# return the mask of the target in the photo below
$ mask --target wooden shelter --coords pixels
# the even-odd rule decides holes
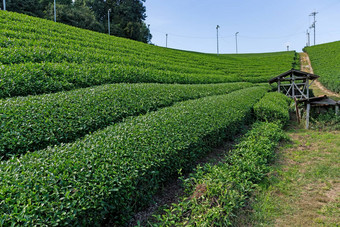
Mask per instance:
[[[309,119],[310,107],[335,107],[335,114],[339,114],[339,111],[340,101],[337,102],[330,98],[325,95],[323,96],[315,97],[303,99],[298,100],[297,103],[304,103],[304,105],[306,109],[306,129],[310,128],[309,127]]]
[[[277,82],[278,86],[278,92],[282,92],[287,96],[292,98],[301,99],[308,99],[309,97],[309,89],[315,79],[320,78],[317,75],[297,70],[293,69],[290,70],[278,76],[273,78],[268,81],[270,85],[271,84]]]

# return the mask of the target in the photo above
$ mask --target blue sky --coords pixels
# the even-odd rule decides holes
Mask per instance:
[[[166,34],[168,34],[168,47],[178,49],[210,53],[216,53],[216,25],[220,25],[219,34],[219,47],[220,53],[235,53],[236,49],[235,33],[239,31],[238,38],[238,49],[239,53],[251,53],[285,51],[289,45],[290,50],[294,50],[301,51],[307,41],[306,31],[313,22],[313,18],[309,16],[311,12],[315,11],[319,12],[316,16],[316,44],[340,40],[340,0],[237,0],[166,0],[145,0],[147,18],[145,23],[150,24],[150,29],[153,36],[152,43],[159,46],[166,46]],[[313,31],[310,31],[311,35],[311,42],[313,45]]]

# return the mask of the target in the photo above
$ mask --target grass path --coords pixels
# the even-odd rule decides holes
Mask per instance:
[[[340,226],[340,131],[330,131],[332,132],[305,130],[294,126],[287,132],[293,141],[284,145],[278,152],[278,157],[277,162],[273,165],[273,169],[269,175],[268,181],[259,186],[259,189],[254,198],[251,204],[251,209],[247,212],[246,219],[240,222],[240,226]]]

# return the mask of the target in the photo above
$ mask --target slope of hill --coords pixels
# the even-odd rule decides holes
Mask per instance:
[[[133,213],[148,205],[159,188],[172,177],[176,177],[182,169],[190,169],[194,161],[203,156],[226,139],[231,139],[250,122],[254,121],[253,107],[270,88],[255,84],[288,70],[296,59],[296,52],[285,52],[261,54],[215,55],[168,49],[110,36],[23,15],[0,11],[0,207],[0,226],[19,225],[68,225],[95,226],[111,221],[120,226],[126,224]],[[180,82],[185,85],[168,85]]]
[[[286,52],[259,54],[215,55],[182,51],[164,48],[106,35],[20,14],[0,11],[0,69],[1,84],[0,97],[20,96],[25,95],[47,93],[109,83],[126,82],[187,83],[197,83],[246,82],[266,82],[267,79],[290,69],[295,56],[295,52]]]
[[[320,76],[320,82],[329,89],[335,92],[339,93],[340,91],[340,41],[329,43],[304,48],[309,55],[314,72],[316,74]]]

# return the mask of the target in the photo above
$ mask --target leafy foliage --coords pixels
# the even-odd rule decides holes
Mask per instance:
[[[114,1],[82,0],[56,0],[57,22],[66,24],[99,32],[108,32],[108,10],[111,9],[112,13],[110,18],[112,35],[123,37],[147,43],[151,42],[151,37],[150,30],[144,22],[146,18],[146,10],[143,4],[144,0],[118,0]],[[32,16],[54,20],[54,7],[53,0],[6,0],[6,9],[13,12],[23,13]],[[3,3],[1,0],[0,4],[1,10],[3,7]]]
[[[258,120],[263,121],[275,122],[285,124],[288,122],[289,118],[289,111],[287,107],[288,107],[292,100],[283,94],[281,93],[276,92],[272,92],[266,94],[254,107],[254,111],[256,116]]]
[[[14,13],[0,11],[1,28],[0,39],[0,97],[8,97],[20,95],[39,94],[109,83],[126,82],[132,83],[145,82],[170,83],[212,83],[235,82],[250,82],[254,83],[265,82],[270,78],[290,68],[295,56],[295,52],[285,52],[261,54],[215,55],[181,51],[163,48],[129,40],[110,36],[44,20]]]
[[[336,42],[328,43],[309,47],[305,47],[304,51],[305,50],[309,55],[314,72],[316,74],[320,76],[319,81],[329,89],[335,92],[340,92],[340,68],[339,64],[340,58],[340,41]]]
[[[8,157],[29,151],[45,148],[49,145],[59,144],[62,142],[70,142],[89,133],[115,123],[128,116],[143,114],[157,109],[161,107],[169,106],[176,102],[208,96],[224,94],[253,85],[249,83],[232,83],[230,84],[196,85],[174,85],[152,84],[120,84],[108,85],[46,95],[12,98],[4,100],[0,100],[0,113],[1,119],[0,136],[0,156]]]
[[[197,168],[195,173],[184,181],[187,194],[179,204],[173,204],[171,208],[165,210],[165,214],[156,216],[157,222],[153,226],[226,226],[233,225],[233,217],[239,208],[244,207],[250,193],[259,181],[265,177],[269,170],[267,163],[273,160],[275,148],[279,142],[286,137],[280,126],[274,123],[261,123],[257,122],[253,127],[243,138],[230,155],[225,158],[224,162],[217,165],[207,165]]]
[[[144,205],[149,203],[152,195],[157,191],[162,183],[177,173],[179,169],[186,168],[196,159],[218,144],[227,137],[232,138],[243,124],[251,118],[251,111],[253,106],[266,92],[268,88],[260,87],[254,87],[233,92],[226,95],[214,96],[178,103],[171,107],[148,113],[142,116],[129,118],[122,122],[87,136],[83,139],[73,143],[52,147],[5,161],[0,163],[0,223],[7,225],[15,224],[38,225],[86,225],[91,226],[100,224],[108,218],[113,220],[118,225],[129,219],[131,213]]]

